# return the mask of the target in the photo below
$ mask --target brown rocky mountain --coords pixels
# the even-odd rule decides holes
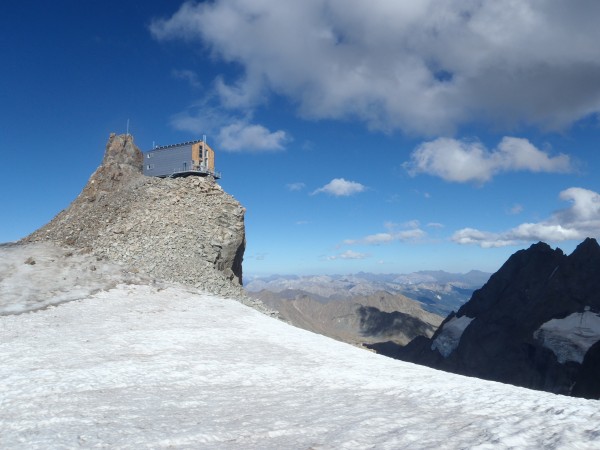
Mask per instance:
[[[457,312],[449,315],[431,338],[418,337],[405,347],[390,343],[372,345],[378,352],[401,359],[448,371],[561,394],[595,398],[600,398],[600,247],[596,240],[587,238],[568,257],[559,249],[553,249],[544,243],[533,244],[529,249],[516,252]]]
[[[269,307],[278,311],[281,318],[296,326],[342,341],[357,345],[386,341],[391,341],[400,345],[404,345],[417,336],[431,336],[442,320],[441,317],[423,310],[419,303],[402,295],[379,292],[370,295],[354,296],[350,298],[321,301],[317,297],[301,291],[283,291],[277,293],[263,290],[263,291],[251,294]]]
[[[44,241],[85,251],[99,258],[119,262],[161,279],[189,284],[218,294],[241,296],[242,263],[245,246],[244,209],[237,200],[222,190],[212,177],[160,178],[147,177],[142,174],[143,154],[134,143],[132,135],[110,135],[102,163],[92,175],[80,195],[50,222],[21,241],[23,243]]]

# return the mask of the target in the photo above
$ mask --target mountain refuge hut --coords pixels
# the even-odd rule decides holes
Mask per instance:
[[[199,140],[170,145],[156,147],[144,154],[144,158],[143,171],[144,175],[164,178],[165,177],[202,176],[211,176],[216,179],[220,178],[221,174],[215,171],[215,152],[204,140]]]

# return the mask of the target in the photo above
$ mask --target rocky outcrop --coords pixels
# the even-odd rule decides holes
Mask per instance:
[[[600,247],[595,239],[585,239],[569,257],[559,249],[552,249],[547,244],[539,243],[513,254],[480,290],[475,291],[470,301],[446,318],[440,327],[430,339],[419,337],[403,348],[390,346],[380,350],[390,356],[448,371],[563,394],[598,397],[600,381],[597,377],[600,355],[597,344],[600,340]]]
[[[161,279],[189,284],[217,294],[242,296],[242,263],[245,246],[244,208],[210,177],[196,177],[159,179],[142,175],[143,153],[135,146],[132,135],[110,135],[102,163],[92,176],[79,196],[50,222],[23,240],[25,242],[48,241],[81,249],[98,257],[123,263]]]

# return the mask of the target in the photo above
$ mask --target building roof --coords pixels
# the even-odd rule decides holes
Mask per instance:
[[[204,142],[200,139],[198,140],[190,141],[174,144],[167,145],[154,147],[151,151],[160,149],[164,149],[168,148],[177,147],[181,146],[194,144],[200,142]]]

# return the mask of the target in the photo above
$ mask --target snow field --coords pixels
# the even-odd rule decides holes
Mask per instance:
[[[454,375],[390,359],[284,324],[232,300],[197,294],[175,285],[167,288],[124,284],[92,296],[28,314],[0,316],[0,447],[15,449],[92,447],[109,448],[338,449],[371,448],[384,449],[495,448],[597,448],[600,441],[600,410],[598,402],[555,395]]]

